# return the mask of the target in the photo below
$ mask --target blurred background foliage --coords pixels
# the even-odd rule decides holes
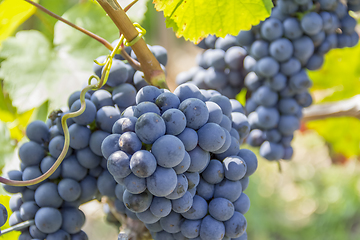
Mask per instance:
[[[281,163],[281,173],[276,163],[260,159],[258,171],[251,178],[249,187],[245,192],[251,198],[251,208],[247,214],[249,239],[264,240],[302,239],[321,240],[351,240],[360,239],[360,165],[358,161],[360,153],[360,120],[352,117],[340,117],[303,123],[302,131],[295,134],[294,147],[295,154],[292,161]],[[0,93],[0,170],[18,169],[17,147],[24,138],[25,129],[28,123],[36,119],[45,120],[50,112],[65,105],[67,97],[86,83],[92,71],[92,59],[108,53],[107,49],[95,41],[50,17],[21,0],[1,0],[0,6]],[[326,56],[325,63],[321,70],[309,73],[313,82],[312,93],[316,103],[331,102],[350,98],[360,93],[360,44],[354,48],[332,50]],[[146,41],[150,44],[161,44],[168,50],[169,58],[167,69],[168,82],[171,89],[176,87],[174,81],[177,73],[187,70],[196,64],[196,54],[201,51],[191,43],[177,38],[171,29],[166,29],[162,13],[156,12],[151,1],[141,0],[131,10],[130,17],[141,24],[147,30]],[[118,35],[115,27],[99,6],[93,0],[38,0],[40,4],[54,12],[110,41],[115,40]],[[93,201],[82,206],[87,216],[85,229],[91,240],[100,239],[116,239],[119,230],[105,222],[101,204]],[[129,1],[119,0],[124,7]],[[4,196],[1,202],[7,202]]]

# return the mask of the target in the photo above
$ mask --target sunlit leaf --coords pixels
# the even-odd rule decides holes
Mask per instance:
[[[26,20],[36,12],[36,8],[30,4],[22,0],[3,0],[0,4],[0,43],[8,37],[12,35],[17,28]],[[38,0],[34,0],[34,2],[38,2]]]
[[[154,0],[155,6],[158,11],[163,11],[166,18],[167,27],[172,27],[178,37],[183,37],[187,40],[198,42],[203,38],[210,34],[214,34],[220,37],[224,37],[226,34],[237,35],[240,30],[249,30],[252,25],[258,24],[261,20],[265,20],[270,14],[273,5],[271,0],[231,0],[227,1],[219,0]]]
[[[358,44],[357,46],[352,48],[336,49],[330,51],[325,57],[325,61],[323,67],[317,71],[309,71],[310,78],[313,80],[313,86],[311,90],[314,92],[320,92],[324,96],[320,102],[326,102],[337,101],[347,99],[355,95],[360,94],[360,45]],[[335,153],[340,153],[347,157],[356,156],[360,156],[360,120],[352,117],[343,117],[339,118],[331,118],[324,120],[320,120],[309,122],[307,125],[308,128],[316,130],[331,146]]]

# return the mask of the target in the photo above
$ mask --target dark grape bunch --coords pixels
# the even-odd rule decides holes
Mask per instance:
[[[107,169],[107,160],[102,156],[101,143],[112,132],[112,126],[120,117],[121,111],[135,103],[136,87],[140,89],[142,85],[147,85],[142,77],[138,86],[134,82],[135,70],[127,63],[120,60],[122,56],[117,56],[114,60],[107,83],[102,89],[85,94],[86,109],[82,115],[67,120],[70,136],[70,147],[66,156],[59,168],[45,181],[35,185],[26,187],[14,187],[5,185],[4,189],[8,192],[16,195],[11,196],[10,207],[13,212],[9,220],[10,226],[29,220],[35,219],[35,225],[23,230],[18,240],[38,239],[57,240],[62,239],[67,240],[88,240],[87,234],[80,230],[85,221],[85,216],[78,207],[82,204],[94,199],[100,199],[103,195],[115,199],[115,192],[116,182]],[[23,144],[19,150],[19,156],[21,160],[21,170],[14,170],[7,173],[9,179],[16,180],[29,180],[38,177],[47,171],[55,162],[62,150],[65,138],[61,123],[61,118],[65,113],[77,111],[80,107],[80,91],[72,93],[68,100],[68,107],[63,111],[54,111],[46,123],[39,121],[35,121],[29,124],[26,130],[26,135],[30,141]],[[167,59],[166,50],[159,46],[151,46],[152,51],[164,65]],[[102,67],[94,63],[94,71],[101,76]],[[100,63],[105,59],[99,58]]]
[[[92,169],[85,164],[87,159],[79,155],[80,149],[72,143],[72,147],[60,167],[47,180],[35,185],[24,187],[16,187],[4,185],[4,189],[8,192],[14,194],[11,198],[9,203],[12,214],[9,219],[9,225],[12,226],[28,220],[35,220],[35,224],[23,230],[18,240],[39,239],[56,240],[60,239],[87,240],[87,235],[81,229],[85,221],[85,216],[79,208],[80,204],[84,203],[94,198],[97,192],[96,183],[96,177],[91,174]],[[54,163],[56,159],[60,154],[64,143],[64,138],[57,127],[55,122],[49,121],[45,123],[41,121],[34,121],[27,126],[26,131],[26,135],[30,141],[23,144],[19,150],[19,156],[21,160],[21,170],[12,170],[7,173],[8,177],[13,180],[29,180],[38,177],[47,171]],[[72,127],[83,130],[87,128],[77,123],[73,122]],[[85,130],[80,137],[85,138],[89,138],[91,133]],[[95,167],[100,164],[101,157],[98,157],[99,161]],[[84,149],[88,148],[88,141]]]
[[[246,221],[243,215],[250,205],[246,194],[242,194],[242,183],[247,184],[248,178],[255,170],[257,166],[256,156],[250,151],[245,149],[239,151],[239,146],[250,130],[248,121],[243,112],[241,104],[235,100],[231,100],[215,91],[200,90],[193,84],[187,83],[179,86],[173,93],[150,86],[143,87],[136,95],[135,99],[137,104],[124,109],[120,119],[113,125],[112,134],[105,138],[101,147],[103,155],[107,160],[108,170],[118,183],[115,189],[116,200],[114,205],[118,211],[145,223],[155,239],[182,239],[198,237],[203,240],[214,239],[235,239],[244,234],[246,227]],[[228,207],[233,210],[225,218],[221,217],[221,211],[228,211]],[[207,216],[208,205],[213,213]],[[216,238],[209,233],[209,229],[216,233]],[[183,223],[185,229],[183,233],[179,228]],[[204,180],[200,178],[200,173],[205,174]],[[234,208],[235,200],[239,209]],[[198,210],[202,214],[193,214]],[[226,192],[233,192],[229,197]],[[194,231],[189,234],[185,231]]]
[[[247,99],[246,110],[252,130],[246,142],[253,146],[260,146],[260,155],[269,160],[290,159],[293,153],[291,145],[294,131],[299,129],[302,116],[302,108],[307,107],[313,102],[308,90],[312,83],[307,74],[305,69],[314,70],[319,69],[323,63],[324,55],[331,49],[336,48],[351,47],[358,43],[359,37],[355,30],[356,20],[349,15],[347,7],[337,0],[312,1],[308,0],[279,0],[270,17],[249,31],[240,32],[237,38],[240,44],[248,49],[249,55],[244,62],[244,66],[249,72],[245,78],[245,86],[251,93],[251,98]]]
[[[195,67],[186,72],[183,72],[178,75],[176,79],[177,84],[181,84],[186,82],[190,82],[202,89],[215,89],[226,97],[233,98],[240,92],[244,84],[244,79],[246,72],[243,65],[243,61],[247,54],[246,50],[242,48],[234,36],[229,35],[224,38],[218,38],[214,36],[209,36],[197,45],[207,50],[197,56],[198,67]]]

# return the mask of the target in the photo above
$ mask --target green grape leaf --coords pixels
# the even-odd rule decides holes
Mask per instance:
[[[311,90],[316,97],[319,98],[317,102],[329,102],[347,99],[356,95],[359,94],[360,84],[360,58],[360,44],[352,48],[336,49],[332,50],[326,55],[323,67],[317,71],[309,71],[309,75],[313,82],[313,86]],[[360,156],[360,123],[359,119],[348,117],[339,117],[337,118],[330,118],[323,120],[312,121],[307,123],[307,127],[316,131],[331,145],[333,151],[344,155],[345,157]]]
[[[214,34],[220,37],[225,37],[226,34],[237,35],[240,30],[249,30],[251,26],[256,24],[270,16],[271,9],[273,5],[271,0],[230,0],[226,1],[220,0],[154,0],[156,11],[163,11],[166,18],[167,27],[172,27],[178,37],[183,37],[187,40],[198,42],[209,34]]]
[[[36,9],[34,6],[22,0],[3,0],[0,4],[0,43],[13,34],[16,29],[25,21],[35,13]],[[38,2],[38,0],[33,0],[34,2]]]
[[[0,53],[0,57],[5,59],[1,64],[0,75],[4,80],[4,88],[9,94],[13,105],[21,113],[42,105],[45,101],[49,100],[50,104],[50,109],[55,109],[65,105],[70,92],[82,89],[83,84],[85,84],[92,73],[93,60],[98,56],[110,53],[102,44],[82,33],[77,31],[62,23],[57,23],[55,26],[54,43],[52,43],[41,33],[35,30],[18,32],[15,37],[8,38],[3,44]],[[65,13],[64,16],[74,23],[110,40],[115,39],[118,35],[118,31],[110,19],[101,8],[91,2],[85,2],[75,6]]]

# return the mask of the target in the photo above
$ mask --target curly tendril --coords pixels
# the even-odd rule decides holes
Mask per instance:
[[[119,54],[123,46],[123,45],[130,46],[136,43],[147,32],[139,24],[135,23],[134,25],[139,32],[139,35],[129,42],[128,43],[122,34],[117,45],[111,52],[107,57],[104,63],[100,63],[95,60],[94,62],[99,65],[104,66],[104,74],[102,74],[101,78],[95,75],[90,76],[88,83],[89,85],[82,90],[80,94],[81,107],[78,111],[65,114],[61,120],[61,124],[63,129],[65,141],[64,146],[60,155],[56,161],[50,169],[45,173],[37,178],[25,181],[20,181],[12,180],[0,177],[0,182],[7,185],[12,186],[28,186],[37,184],[45,180],[53,174],[57,169],[60,165],[64,159],[68,151],[70,142],[70,135],[66,121],[67,119],[76,117],[80,115],[84,112],[86,108],[85,95],[87,91],[91,90],[95,90],[100,88],[106,84],[108,78],[115,54]],[[98,80],[96,84],[91,84],[91,81],[94,79]]]

